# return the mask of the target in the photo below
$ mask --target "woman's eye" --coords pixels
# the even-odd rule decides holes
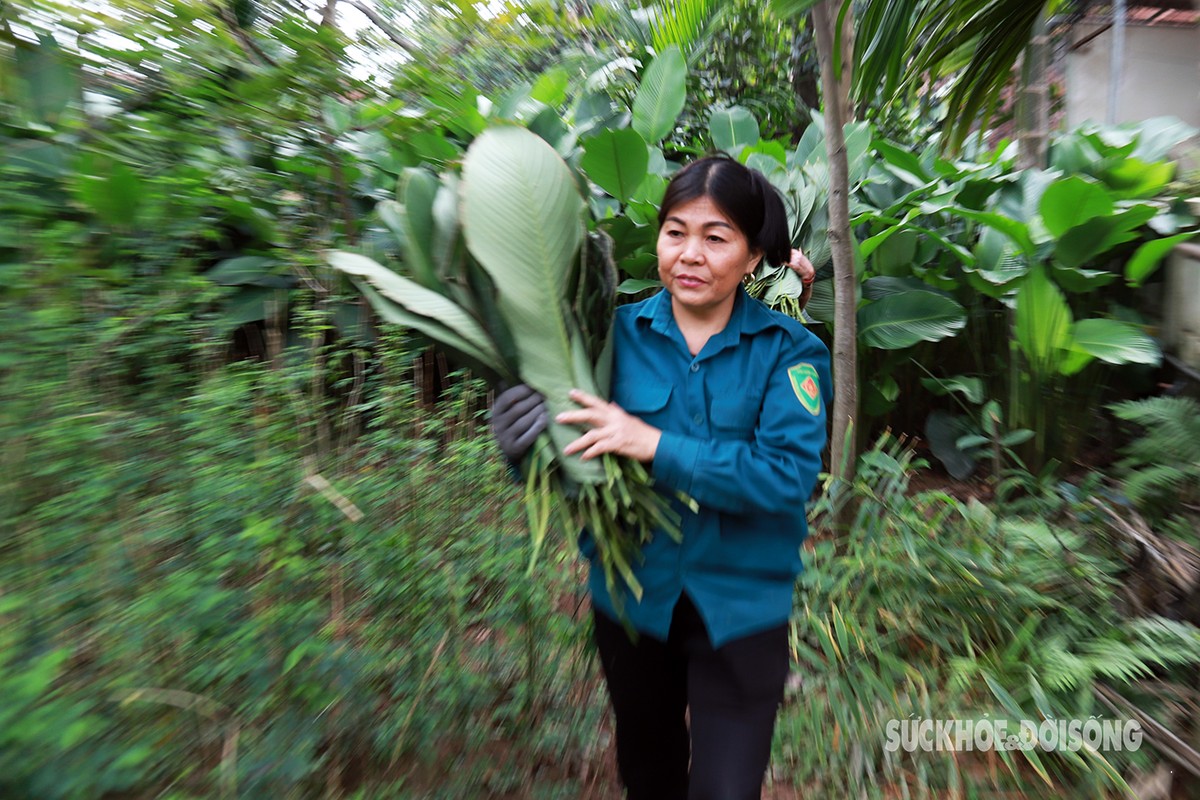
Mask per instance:
[[[666,236],[673,238],[679,238],[684,234],[680,231],[676,230],[670,230],[666,232]]]
[[[710,235],[708,238],[710,242],[717,243],[723,243],[725,240],[721,237],[714,235]]]

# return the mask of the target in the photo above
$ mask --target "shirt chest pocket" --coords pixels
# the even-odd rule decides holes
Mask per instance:
[[[671,384],[655,381],[639,381],[637,382],[621,382],[616,385],[613,395],[614,402],[629,413],[657,427],[663,427],[672,388]]]
[[[711,425],[715,438],[748,440],[752,438],[760,413],[761,401],[756,397],[733,393],[726,393],[713,397],[711,405]]]

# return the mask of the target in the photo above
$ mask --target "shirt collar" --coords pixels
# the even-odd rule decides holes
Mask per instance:
[[[765,305],[749,297],[743,287],[739,286],[735,295],[734,305],[730,319],[723,331],[713,337],[704,349],[712,352],[738,342],[742,335],[753,335],[772,327],[782,327],[782,323],[775,317]],[[665,336],[670,336],[673,330],[677,330],[672,311],[670,293],[664,289],[660,291],[644,304],[636,318],[649,320],[651,329]]]

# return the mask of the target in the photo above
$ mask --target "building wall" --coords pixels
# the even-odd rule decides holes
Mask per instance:
[[[1132,121],[1167,115],[1174,116],[1191,125],[1200,127],[1200,28],[1152,27],[1131,24],[1125,28],[1125,56],[1117,102],[1116,122]],[[1066,123],[1070,128],[1087,120],[1105,123],[1108,109],[1109,60],[1114,31],[1110,28],[1078,49],[1070,52],[1067,58]],[[1071,40],[1078,42],[1095,32],[1101,25],[1081,22],[1073,31]]]

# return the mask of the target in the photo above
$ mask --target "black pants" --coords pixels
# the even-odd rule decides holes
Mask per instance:
[[[713,648],[694,603],[685,594],[675,608],[667,642],[640,635],[633,643],[624,628],[601,612],[594,612],[595,636],[615,715],[618,766],[630,800],[758,800],[769,759],[775,719],[789,668],[786,624]]]

